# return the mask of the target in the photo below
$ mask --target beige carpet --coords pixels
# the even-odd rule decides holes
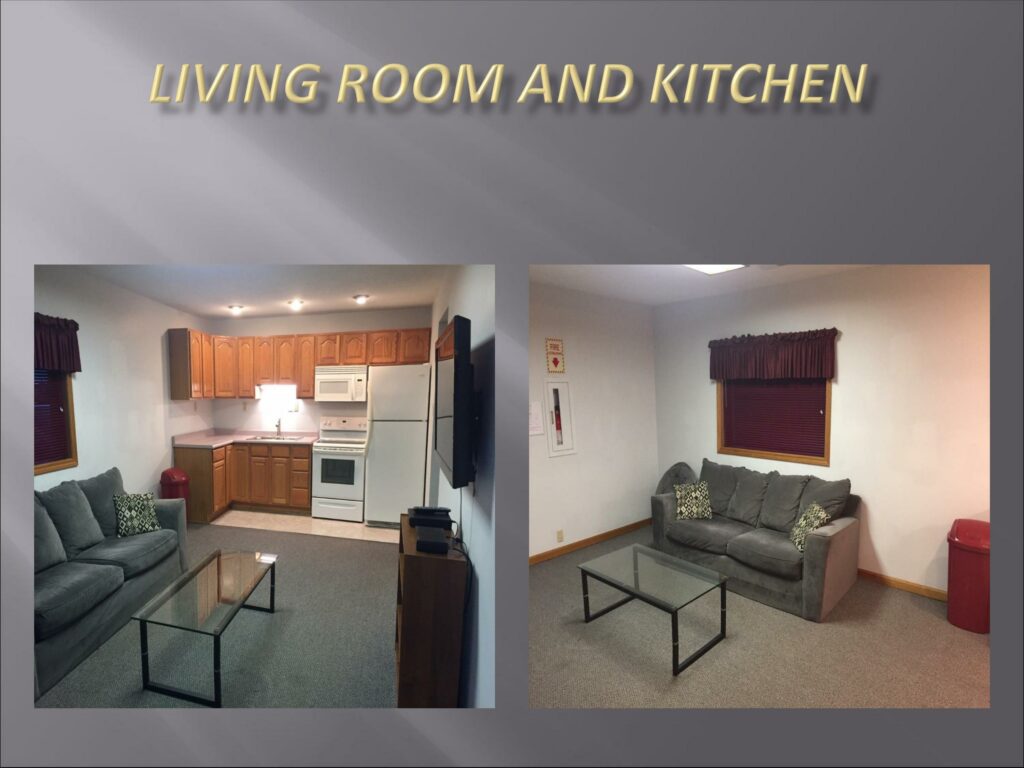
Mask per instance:
[[[636,600],[585,625],[583,621],[579,563],[632,542],[651,543],[649,528],[530,567],[529,656],[530,706],[544,708],[649,707],[815,708],[828,707],[989,707],[989,637],[960,630],[945,621],[946,604],[861,579],[822,625],[809,622],[729,592],[728,597],[728,637],[676,678],[671,673],[671,627],[669,615]],[[719,602],[717,590],[680,611],[680,657],[685,657],[718,632]],[[598,610],[622,595],[591,579],[591,610]]]

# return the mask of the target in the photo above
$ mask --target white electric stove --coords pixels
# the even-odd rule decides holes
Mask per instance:
[[[312,517],[359,522],[363,522],[365,462],[368,428],[368,420],[364,417],[355,418],[349,417],[323,416],[320,421],[320,437],[312,446],[313,471],[312,476]]]

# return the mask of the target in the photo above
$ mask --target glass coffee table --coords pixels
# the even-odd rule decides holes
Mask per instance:
[[[226,551],[216,550],[143,606],[132,618],[139,622],[143,688],[177,698],[214,707],[221,707],[221,635],[241,608],[245,608],[273,613],[275,604],[276,555],[271,553]],[[213,640],[214,695],[212,699],[172,686],[151,682],[149,666],[148,631],[149,623],[211,636]],[[245,604],[247,600],[269,571],[270,577],[269,607]]]
[[[642,545],[631,545],[579,565],[581,573],[585,622],[589,622],[637,598],[670,614],[672,622],[672,660],[673,674],[677,675],[726,637],[726,588],[727,578],[716,572]],[[721,612],[719,633],[698,650],[680,662],[679,657],[678,614],[681,609],[716,588],[720,590]],[[592,578],[626,594],[625,598],[592,613],[590,609],[588,586],[588,578]]]

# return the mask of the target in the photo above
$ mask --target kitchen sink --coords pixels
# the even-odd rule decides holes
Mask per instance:
[[[303,437],[297,436],[253,436],[246,439],[252,441],[296,441],[304,439]]]

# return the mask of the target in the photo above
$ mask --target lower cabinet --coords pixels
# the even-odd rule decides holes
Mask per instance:
[[[290,496],[289,489],[290,449],[286,446],[273,446],[271,453],[270,472],[270,505],[288,506]]]

